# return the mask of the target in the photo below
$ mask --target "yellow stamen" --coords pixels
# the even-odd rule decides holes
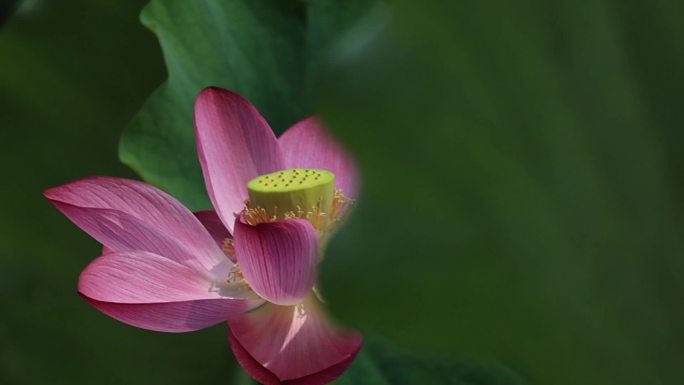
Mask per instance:
[[[223,245],[222,248],[225,254],[231,257],[234,257],[235,253],[234,243],[233,239],[229,238],[227,238],[223,241]]]
[[[251,290],[240,269],[237,263],[232,266],[227,278],[227,283],[239,286],[241,286],[245,289]]]
[[[243,211],[242,216],[247,223],[251,225],[258,225],[256,224],[271,222],[277,220],[277,217],[273,215],[269,215],[263,207],[255,206],[248,199],[245,203],[246,207]]]
[[[331,216],[331,220],[334,224],[334,227],[337,227],[337,223],[342,221],[344,218],[343,216],[348,213],[351,208],[355,203],[353,199],[346,197],[341,189],[336,189],[334,194],[333,201]]]

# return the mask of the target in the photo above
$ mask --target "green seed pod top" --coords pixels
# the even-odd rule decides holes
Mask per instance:
[[[329,215],[332,211],[333,200],[334,196],[335,175],[328,171],[320,169],[312,169],[294,168],[258,176],[246,184],[252,206],[265,208],[268,215],[280,220],[293,216],[300,217],[308,217],[309,212],[313,216]]]

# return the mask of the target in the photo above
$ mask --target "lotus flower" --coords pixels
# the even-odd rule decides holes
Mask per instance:
[[[235,93],[217,88],[207,88],[199,95],[195,107],[197,149],[207,189],[215,210],[193,213],[168,194],[141,182],[119,178],[101,177],[88,178],[47,190],[44,195],[68,218],[103,245],[103,253],[86,267],[79,277],[78,292],[85,300],[100,311],[124,323],[146,329],[168,332],[184,332],[202,329],[226,320],[229,327],[229,343],[240,365],[253,377],[264,384],[315,385],[331,382],[345,371],[361,347],[363,337],[357,332],[334,325],[325,314],[316,285],[318,265],[329,236],[340,223],[357,191],[357,176],[354,161],[326,132],[319,120],[312,118],[299,121],[278,139],[253,105]]]

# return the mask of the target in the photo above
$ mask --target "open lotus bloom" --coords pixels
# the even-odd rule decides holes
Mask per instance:
[[[86,301],[104,313],[127,324],[156,331],[181,332],[195,331],[227,320],[230,346],[241,366],[255,379],[265,384],[317,385],[331,382],[344,372],[362,346],[361,333],[336,326],[326,316],[316,287],[318,266],[330,235],[340,223],[357,191],[357,172],[353,159],[328,135],[316,117],[299,121],[278,139],[258,111],[242,97],[224,89],[208,88],[199,95],[195,107],[197,147],[207,189],[215,210],[193,213],[171,196],[142,182],[110,177],[88,178],[47,190],[44,195],[72,221],[103,245],[103,255],[92,261],[79,276],[78,291]]]

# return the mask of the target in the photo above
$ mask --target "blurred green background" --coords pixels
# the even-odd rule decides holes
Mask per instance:
[[[667,0],[641,1],[595,0],[590,2],[521,0],[386,2],[367,0],[153,2],[141,19],[160,38],[170,77],[168,82],[159,42],[137,19],[146,2],[26,0],[17,8],[7,1],[0,3],[0,119],[3,180],[0,203],[0,384],[155,383],[233,383],[234,372],[223,326],[185,335],[151,333],[122,325],[86,306],[74,292],[78,273],[100,248],[47,204],[39,194],[44,188],[89,175],[134,176],[117,158],[194,208],[206,208],[207,201],[194,152],[190,106],[197,91],[208,84],[232,88],[252,100],[278,132],[306,114],[321,111],[331,127],[359,158],[364,172],[364,192],[353,217],[331,244],[323,269],[322,286],[334,314],[348,323],[382,335],[395,344],[416,353],[502,363],[539,385],[679,384],[684,382],[684,244],[683,180],[684,2]],[[390,375],[367,383],[406,383],[412,376],[400,374],[397,358]],[[440,383],[494,385],[484,377],[473,376],[467,382],[459,377],[440,376]]]

